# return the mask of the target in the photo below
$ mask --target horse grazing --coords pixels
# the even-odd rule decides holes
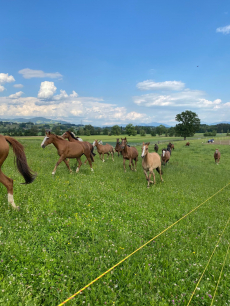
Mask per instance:
[[[107,143],[105,145],[99,144],[100,143],[96,140],[92,143],[94,144],[92,145],[97,147],[97,150],[99,154],[99,158],[104,162],[105,162],[104,158],[104,154],[107,154],[108,155],[107,158],[108,159],[110,152],[111,154],[113,162],[114,160],[113,155],[114,157],[114,150],[112,146]],[[101,157],[102,154],[102,159]]]
[[[185,146],[190,146],[190,143],[188,141]]]
[[[170,147],[171,151],[173,149],[174,151],[174,144],[172,144],[171,141],[168,145],[168,147]]]
[[[162,162],[164,165],[167,164],[170,158],[170,152],[168,150],[164,149],[163,148],[161,158]]]
[[[91,170],[92,171],[93,171],[92,164],[93,159],[90,152],[89,148],[81,144],[82,143],[77,141],[73,142],[70,142],[65,140],[65,139],[50,132],[48,132],[45,137],[42,143],[41,142],[41,147],[44,148],[48,145],[52,143],[56,148],[60,157],[53,170],[52,174],[54,175],[58,165],[63,161],[64,161],[71,174],[72,171],[69,166],[69,162],[66,158],[76,158],[78,162],[78,166],[75,172],[79,172],[79,170],[82,164],[80,157],[84,154],[86,157],[89,163]]]
[[[33,174],[27,163],[26,154],[25,156],[23,145],[21,144],[13,138],[8,136],[4,136],[0,135],[0,182],[7,188],[8,196],[8,201],[12,206],[15,209],[19,209],[19,207],[15,205],[14,199],[13,196],[13,179],[10,178],[3,174],[2,170],[1,172],[1,167],[8,155],[9,151],[9,143],[12,147],[14,153],[16,157],[16,164],[18,169],[20,173],[24,178],[25,179],[25,183],[23,184],[28,184],[33,182],[36,176],[37,175]]]
[[[161,169],[161,160],[159,154],[154,152],[153,153],[149,153],[148,148],[150,143],[144,143],[143,141],[142,150],[142,156],[141,154],[142,160],[142,165],[144,172],[145,175],[148,182],[148,186],[147,187],[149,188],[150,183],[155,184],[156,182],[155,178],[155,174],[153,170],[156,169],[157,171],[160,175],[161,181],[163,181],[162,176],[163,173]],[[153,175],[153,177],[154,181],[151,181],[151,175]],[[148,176],[148,172],[149,170],[149,174]]]
[[[63,139],[67,139],[71,142],[76,142],[76,141],[81,143],[84,147],[86,149],[88,148],[90,151],[90,153],[92,161],[94,161],[94,156],[97,154],[93,153],[94,148],[92,144],[88,142],[84,141],[79,137],[76,137],[73,132],[69,131],[66,131],[61,137],[65,138]],[[86,159],[84,163],[85,164],[86,164],[88,160]]]
[[[123,140],[121,137],[122,142],[121,145],[122,148],[123,162],[124,171],[126,172],[125,163],[126,160],[129,160],[129,164],[130,170],[134,170],[134,165],[133,160],[135,160],[135,172],[136,170],[136,166],[138,159],[138,152],[136,148],[135,147],[131,147],[127,145],[127,141],[126,136]],[[133,169],[131,166],[132,163]]]
[[[216,162],[218,166],[220,158],[221,155],[218,149],[216,149],[214,154],[215,164]]]
[[[118,152],[118,157],[120,153],[120,151],[122,155],[122,150],[120,142],[119,143],[119,139],[118,137],[115,148],[115,152]]]
[[[156,143],[154,147],[155,152],[158,152],[159,147],[158,146]]]

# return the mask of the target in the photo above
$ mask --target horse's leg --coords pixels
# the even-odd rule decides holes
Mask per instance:
[[[104,157],[104,151],[102,154],[103,162],[105,162]]]
[[[107,161],[109,157],[109,152],[105,153],[107,154]]]
[[[7,188],[8,196],[8,201],[12,206],[15,209],[19,209],[19,206],[16,206],[14,201],[13,194],[13,180],[2,173],[1,168],[0,171],[0,182]]]
[[[150,180],[151,176],[152,173],[153,177],[153,181],[150,181],[150,183],[155,184],[156,184],[155,175],[154,171],[152,169],[150,172],[149,180]]]
[[[137,171],[136,168],[137,163],[138,159],[136,157],[135,162],[135,171]]]
[[[78,173],[82,164],[81,159],[80,158],[76,158],[78,162],[78,166],[76,170],[76,173]]]
[[[124,172],[126,172],[125,163],[125,159],[123,157],[123,162]]]
[[[131,171],[132,169],[131,164],[132,160],[130,157],[129,162],[129,166]]]
[[[67,160],[68,159],[64,159],[64,161],[66,165],[70,172],[71,174],[72,172],[72,171],[69,165],[69,159]]]
[[[111,152],[112,159],[114,162],[114,152]]]
[[[90,166],[92,173],[94,171],[92,167],[92,161],[90,155],[88,157],[86,156]]]
[[[162,177],[161,166],[158,167],[159,169],[160,178],[162,182],[164,181]]]
[[[131,159],[132,167],[132,171],[134,171],[134,166],[133,159]]]
[[[58,166],[65,158],[64,156],[61,156],[56,164],[52,173],[54,175]]]

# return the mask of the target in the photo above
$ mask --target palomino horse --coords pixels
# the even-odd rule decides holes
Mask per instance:
[[[148,148],[150,143],[144,143],[143,141],[142,150],[142,156],[141,154],[142,160],[142,165],[144,172],[145,175],[148,182],[148,186],[147,187],[149,188],[150,183],[155,184],[156,182],[155,178],[155,174],[153,170],[156,169],[157,171],[160,175],[161,181],[163,181],[162,176],[163,173],[161,169],[161,162],[159,154],[154,152],[153,153],[149,153]],[[153,175],[153,177],[154,181],[151,181],[151,175]],[[148,176],[148,172],[149,170],[149,174]]]
[[[65,139],[50,132],[48,132],[45,137],[41,145],[42,148],[44,148],[48,145],[52,143],[56,148],[58,150],[58,154],[60,157],[53,170],[52,174],[54,175],[57,167],[62,161],[64,161],[71,174],[72,171],[69,166],[69,162],[66,158],[76,158],[79,164],[76,170],[76,172],[78,172],[82,164],[80,158],[83,154],[85,155],[88,161],[91,168],[91,171],[93,171],[92,164],[93,159],[90,153],[91,153],[88,147],[87,148],[83,146],[80,142],[74,141],[76,142],[70,142],[65,140]]]
[[[90,151],[92,161],[94,161],[95,152],[94,154],[93,151],[94,148],[92,144],[88,142],[84,141],[80,138],[79,137],[75,137],[74,133],[70,131],[66,131],[61,137],[65,138],[63,139],[67,139],[71,142],[75,142],[77,141],[81,143],[79,144],[82,144],[87,150],[87,147]],[[84,163],[85,164],[86,164],[88,160],[86,159]]]
[[[13,147],[13,151],[16,157],[16,161],[17,167],[20,173],[24,178],[25,180],[25,184],[27,184],[32,183],[36,176],[37,175],[33,174],[29,167],[27,163],[27,161],[22,144],[21,144],[13,138],[8,136],[4,136],[0,135],[0,182],[7,188],[8,196],[8,201],[12,206],[13,208],[18,209],[20,208],[16,206],[14,202],[13,193],[13,179],[10,178],[3,174],[2,170],[1,172],[1,167],[8,155],[9,151],[9,144]]]
[[[134,165],[133,160],[135,160],[135,172],[136,170],[136,166],[138,159],[138,152],[136,148],[134,147],[129,147],[127,144],[127,140],[125,136],[124,140],[122,137],[121,140],[122,140],[121,147],[122,147],[123,163],[124,170],[126,173],[125,162],[127,160],[129,160],[129,164],[130,170],[134,170]],[[132,168],[131,166],[132,163]]]
[[[170,147],[171,151],[173,149],[174,151],[174,144],[172,144],[171,141],[168,145],[168,147]]]
[[[185,146],[189,146],[190,144],[188,141]]]
[[[112,159],[114,162],[114,157],[113,159],[114,154],[114,150],[112,146],[107,143],[105,145],[99,144],[100,143],[96,140],[92,143],[94,144],[92,145],[97,147],[97,150],[99,154],[99,158],[104,162],[105,162],[104,158],[104,154],[107,154],[108,155],[107,158],[108,160],[109,155],[109,153],[111,153]],[[101,157],[102,154],[102,159]]]
[[[155,152],[158,152],[159,147],[158,146],[156,143],[154,147]]]
[[[164,165],[167,164],[170,158],[170,152],[168,150],[164,149],[163,148],[161,158],[162,162]]]
[[[218,166],[220,158],[221,155],[218,149],[216,149],[214,154],[215,164],[216,162]]]
[[[119,139],[118,137],[115,148],[115,152],[118,152],[118,157],[120,153],[120,151],[122,155],[122,150],[120,142],[119,143]]]

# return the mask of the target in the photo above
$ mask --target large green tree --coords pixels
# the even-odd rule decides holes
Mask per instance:
[[[138,133],[137,132],[134,126],[132,125],[134,124],[128,124],[125,128],[126,133],[130,136],[132,136],[130,135],[134,136]]]
[[[114,125],[111,129],[111,135],[115,135],[119,136],[121,134],[121,130],[120,126],[116,125]]]
[[[197,114],[191,111],[186,110],[180,114],[177,114],[175,118],[176,121],[181,122],[175,126],[175,131],[177,135],[184,137],[184,140],[186,140],[186,137],[190,137],[194,135],[197,130],[198,132],[200,124],[200,119],[199,119]]]

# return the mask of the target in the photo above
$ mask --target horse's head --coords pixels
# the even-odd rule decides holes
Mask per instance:
[[[166,151],[166,149],[162,149],[162,155],[164,158]]]
[[[142,148],[142,152],[141,157],[144,158],[148,152],[148,149],[150,142],[146,143],[143,142]]]
[[[41,147],[44,148],[48,145],[52,143],[53,141],[53,139],[55,135],[53,134],[49,131],[50,132],[46,132],[46,135],[41,144]]]
[[[216,155],[219,151],[217,148],[215,151]]]
[[[127,144],[127,140],[125,136],[124,140],[122,137],[121,139],[122,143],[121,141],[121,148],[124,149],[126,144]]]
[[[69,135],[69,131],[67,131],[60,136],[64,138],[64,139],[68,139]]]
[[[94,147],[98,144],[98,140],[95,140],[93,143],[93,147]]]
[[[119,137],[117,140],[117,143],[119,143]]]

